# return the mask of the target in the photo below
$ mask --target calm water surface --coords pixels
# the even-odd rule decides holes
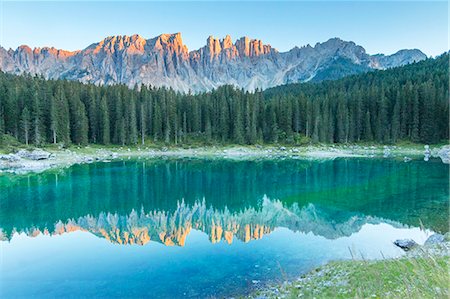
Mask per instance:
[[[267,283],[292,278],[330,260],[349,259],[353,255],[366,258],[381,258],[381,254],[397,257],[403,253],[391,243],[397,238],[413,238],[421,244],[431,232],[444,232],[448,231],[449,167],[438,160],[405,162],[386,159],[359,159],[353,158],[319,162],[290,159],[282,160],[240,161],[188,159],[144,160],[78,165],[67,169],[23,176],[9,174],[0,176],[0,298],[151,297],[175,298],[182,297],[220,297],[244,294]]]

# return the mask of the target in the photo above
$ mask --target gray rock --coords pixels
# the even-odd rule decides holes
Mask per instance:
[[[438,155],[441,159],[443,163],[450,164],[450,145],[447,145],[443,147],[438,151]]]
[[[424,244],[427,245],[436,244],[444,242],[444,235],[436,233],[427,238]]]
[[[450,232],[447,232],[444,236],[444,241],[446,242],[450,242]]]
[[[19,157],[32,160],[43,160],[48,159],[50,158],[52,154],[48,152],[38,149],[36,149],[32,151],[22,150],[18,151],[17,154]]]
[[[419,245],[413,240],[411,239],[400,239],[395,241],[394,240],[394,244],[399,247],[406,251],[408,251],[417,246]]]
[[[0,155],[0,160],[2,160],[10,162],[15,162],[21,159],[20,158],[20,157],[14,154],[9,154],[5,155]]]

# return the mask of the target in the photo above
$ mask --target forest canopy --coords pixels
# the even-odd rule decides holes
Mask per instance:
[[[62,80],[46,80],[40,77],[27,75],[17,76],[0,72],[0,136],[11,136],[23,143],[39,145],[48,143],[79,144],[108,144],[127,145],[152,143],[173,145],[199,143],[206,144],[249,144],[278,143],[282,144],[371,142],[389,144],[404,140],[423,143],[436,143],[449,139],[449,55],[445,54],[439,57],[397,68],[351,76],[338,80],[319,83],[289,84],[264,91],[248,92],[229,86],[223,86],[214,91],[195,95],[178,93],[170,89],[143,86],[130,89],[124,85],[102,86]]]

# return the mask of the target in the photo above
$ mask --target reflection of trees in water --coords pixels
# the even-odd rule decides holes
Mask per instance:
[[[129,215],[133,209],[138,210],[172,213],[177,210],[177,202],[181,199],[189,206],[193,206],[200,200],[205,200],[205,207],[220,211],[227,208],[232,214],[249,208],[260,211],[264,195],[281,201],[288,208],[296,204],[301,208],[311,203],[318,207],[326,207],[331,210],[343,211],[380,217],[418,226],[420,218],[426,227],[441,231],[447,229],[448,215],[439,211],[448,210],[448,166],[440,163],[414,161],[407,163],[390,160],[372,159],[341,159],[319,162],[296,160],[235,161],[182,159],[169,159],[162,161],[130,161],[79,165],[57,172],[17,177],[7,176],[0,178],[0,227],[9,232],[15,227],[19,230],[31,227],[52,227],[58,220],[66,223],[68,219],[77,219],[84,216],[105,213]]]

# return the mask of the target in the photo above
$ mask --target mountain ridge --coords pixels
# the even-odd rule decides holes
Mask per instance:
[[[233,43],[231,36],[227,35],[222,39],[209,36],[204,47],[190,51],[184,43],[180,32],[169,34],[162,34],[147,40],[139,34],[110,36],[81,50],[68,51],[52,47],[32,48],[25,45],[19,46],[16,50],[0,48],[0,69],[6,73],[21,74],[26,73],[42,75],[47,79],[66,79],[101,85],[123,84],[133,87],[141,84],[159,87],[164,86],[183,92],[197,92],[208,91],[228,83],[247,90],[263,89],[288,83],[336,79],[348,75],[378,69],[384,69],[399,66],[426,59],[426,55],[417,49],[401,50],[391,55],[378,54],[374,55],[367,54],[364,48],[351,41],[345,41],[338,38],[332,38],[325,42],[293,48],[283,53],[258,39],[252,39],[245,36],[238,39]],[[346,61],[344,65],[339,61]]]

